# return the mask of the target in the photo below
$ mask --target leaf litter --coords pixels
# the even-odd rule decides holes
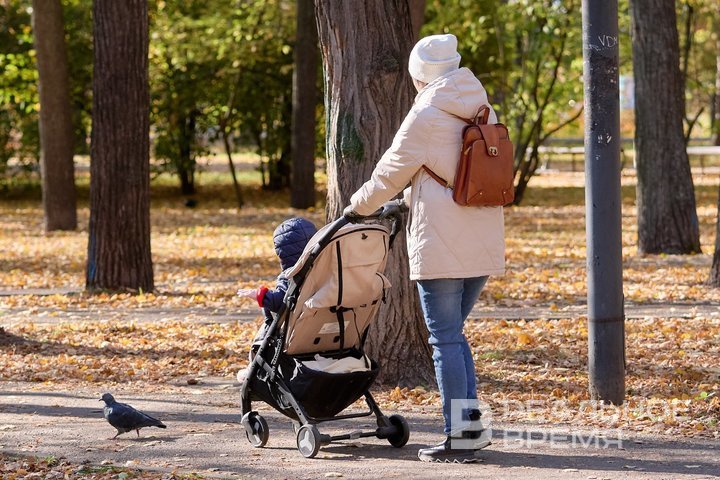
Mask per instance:
[[[256,308],[251,300],[235,297],[236,289],[272,285],[279,268],[272,246],[271,232],[279,222],[299,212],[286,208],[268,207],[187,209],[164,204],[152,208],[152,242],[156,287],[155,292],[87,294],[83,292],[89,209],[79,208],[80,228],[75,232],[42,234],[42,211],[38,205],[0,204],[0,254],[8,267],[0,271],[2,289],[67,288],[80,292],[73,294],[0,296],[0,311],[24,312],[28,321],[0,328],[0,380],[33,382],[47,386],[131,384],[142,388],[166,388],[211,376],[232,377],[247,364],[248,348],[261,321],[206,324],[172,319],[141,322],[118,320],[117,311],[135,312],[169,309],[212,312]],[[623,429],[636,432],[689,437],[719,438],[720,396],[720,315],[693,318],[637,319],[626,321],[627,391],[625,406],[593,405],[588,394],[587,359],[587,320],[583,317],[555,320],[523,320],[479,319],[468,322],[466,330],[476,362],[480,399],[491,406],[497,421]],[[482,306],[546,308],[554,312],[586,303],[586,276],[584,207],[577,204],[572,188],[564,189],[542,177],[528,192],[529,205],[506,210],[507,275],[493,278],[481,295]],[[668,255],[638,256],[636,246],[636,212],[631,200],[623,200],[623,277],[626,302],[643,305],[651,303],[720,304],[720,290],[705,285],[712,259],[710,255],[678,256]],[[375,394],[383,407],[436,412],[441,404],[435,386],[398,387],[378,386]],[[713,252],[716,214],[715,194],[698,194],[698,208],[703,252]],[[65,464],[64,471],[86,467],[22,457],[1,460],[19,470],[48,472]],[[322,211],[301,212],[319,226],[323,223]],[[32,323],[33,317],[57,316],[58,323]],[[118,478],[118,470],[112,473],[93,472],[96,478]],[[74,322],[70,317],[81,310],[87,319]],[[709,186],[717,185],[717,176],[706,179]],[[136,474],[124,469],[130,479]]]

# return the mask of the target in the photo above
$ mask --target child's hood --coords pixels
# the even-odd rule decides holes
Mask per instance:
[[[286,270],[294,266],[301,255],[310,238],[317,232],[315,225],[307,219],[299,217],[295,217],[285,221],[276,228],[273,234],[273,240],[276,252],[280,260],[282,271]]]

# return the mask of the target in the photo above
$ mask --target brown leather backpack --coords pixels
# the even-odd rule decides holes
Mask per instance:
[[[503,206],[514,202],[513,146],[506,126],[500,123],[492,124],[487,123],[490,111],[488,106],[483,106],[472,120],[463,119],[469,124],[463,128],[463,142],[460,158],[457,166],[454,185],[451,185],[426,166],[422,166],[438,183],[453,190],[453,198],[456,203],[465,206]]]

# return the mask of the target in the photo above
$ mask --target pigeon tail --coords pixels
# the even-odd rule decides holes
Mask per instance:
[[[165,429],[166,428],[167,428],[165,424],[164,424],[159,420],[150,417],[154,422],[147,425],[145,426],[152,426]]]

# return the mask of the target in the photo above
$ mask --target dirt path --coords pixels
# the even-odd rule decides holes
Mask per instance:
[[[260,315],[258,309],[238,309],[198,307],[170,308],[119,308],[109,309],[104,307],[78,308],[56,307],[12,307],[0,309],[0,323],[6,325],[32,322],[38,324],[45,324],[74,321],[96,320],[100,319],[120,321],[129,320],[140,323],[164,320],[184,320],[199,323],[210,323],[247,322],[256,320]],[[587,315],[587,307],[583,305],[575,305],[559,308],[544,306],[515,307],[485,306],[480,301],[470,313],[470,319],[492,318],[510,320],[557,319],[576,318]],[[626,320],[652,318],[720,318],[720,306],[711,304],[656,303],[658,304],[625,305]],[[0,290],[0,300],[7,293]]]
[[[345,442],[323,447],[315,459],[304,459],[297,450],[289,420],[261,404],[255,406],[268,419],[271,438],[265,448],[255,449],[250,446],[239,423],[238,385],[219,379],[206,379],[202,384],[190,386],[166,385],[150,391],[134,389],[130,386],[114,387],[112,391],[118,399],[159,417],[168,425],[167,430],[144,429],[140,438],[127,434],[110,441],[115,432],[104,420],[97,400],[102,392],[91,388],[65,390],[44,388],[38,384],[0,383],[0,451],[39,456],[52,455],[95,465],[114,465],[155,470],[195,472],[204,476],[228,478],[290,478],[295,479],[336,478],[368,479],[391,478],[439,478],[636,479],[720,478],[720,442],[618,435],[617,431],[584,431],[563,427],[552,429],[544,427],[502,424],[493,426],[494,443],[483,452],[481,462],[473,465],[424,464],[418,461],[416,455],[418,447],[440,440],[437,430],[440,419],[434,411],[403,412],[411,426],[411,439],[406,447],[397,450],[384,441],[372,438],[356,442]],[[321,429],[323,433],[353,430],[370,423],[366,420],[332,424]]]

